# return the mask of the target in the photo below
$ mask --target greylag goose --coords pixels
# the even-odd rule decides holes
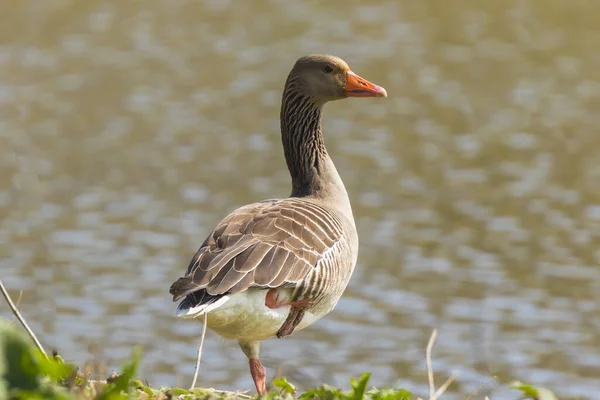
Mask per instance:
[[[260,341],[276,336],[280,338],[305,328],[331,311],[339,300],[349,281],[357,260],[358,237],[347,191],[325,147],[321,126],[322,111],[324,103],[348,97],[387,97],[386,90],[356,75],[342,59],[328,55],[312,55],[299,58],[288,75],[283,93],[280,117],[281,134],[285,157],[292,181],[292,190],[289,198],[267,200],[240,207],[224,218],[209,235],[190,262],[186,274],[171,285],[170,290],[174,302],[181,300],[176,311],[176,316],[195,319],[207,313],[207,326],[222,337],[236,340],[249,360],[250,371],[259,396],[266,393],[266,372],[259,359]]]

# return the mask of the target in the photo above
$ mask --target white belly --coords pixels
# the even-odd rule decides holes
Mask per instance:
[[[208,327],[220,335],[229,339],[253,341],[274,337],[288,316],[290,306],[284,306],[274,309],[268,308],[265,304],[265,298],[267,290],[250,289],[244,292],[228,296],[229,300],[217,308],[209,311],[207,316]],[[306,312],[300,323],[294,331],[301,330],[315,322],[323,316],[314,314],[310,312]],[[198,319],[203,322],[204,316],[200,315]]]

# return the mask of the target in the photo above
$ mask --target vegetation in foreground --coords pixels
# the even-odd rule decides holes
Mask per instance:
[[[79,372],[77,367],[65,363],[59,355],[48,357],[32,345],[26,337],[7,321],[0,319],[0,399],[17,400],[115,400],[139,399],[158,400],[194,400],[249,399],[254,397],[244,393],[219,391],[212,389],[150,388],[135,378],[140,355],[139,351],[134,351],[131,362],[123,366],[121,372],[113,374],[104,381],[92,380]],[[366,373],[357,379],[351,379],[349,391],[325,385],[312,389],[304,393],[297,393],[296,388],[284,378],[276,379],[273,383],[275,390],[267,394],[263,399],[276,400],[308,399],[373,400],[416,400],[421,398],[406,390],[393,388],[368,388],[370,374]],[[557,400],[556,396],[548,390],[517,382],[512,385],[523,392],[523,399],[550,400]],[[443,393],[439,393],[427,398],[435,400]]]

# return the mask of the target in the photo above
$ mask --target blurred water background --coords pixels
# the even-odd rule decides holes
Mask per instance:
[[[459,373],[453,396],[463,399],[483,385],[475,398],[516,399],[517,393],[499,387],[490,374],[505,380],[515,377],[551,387],[561,395],[591,398],[600,388],[600,66],[600,11],[593,0],[441,1],[282,1],[181,0],[109,1],[48,0],[4,2],[0,16],[0,275],[15,297],[23,290],[19,307],[47,347],[57,347],[64,357],[80,363],[91,358],[104,359],[109,369],[117,368],[137,343],[144,347],[142,374],[153,385],[189,385],[201,324],[174,319],[168,289],[215,223],[237,205],[289,194],[290,184],[281,149],[278,120],[281,89],[295,58],[308,53],[333,53],[346,59],[356,73],[388,89],[386,100],[349,100],[327,105],[324,123],[327,146],[351,194],[361,242],[359,262],[350,286],[334,313],[293,338],[264,342],[261,355],[271,377],[277,369],[302,388],[323,383],[347,387],[347,379],[370,370],[374,386],[397,385],[427,394],[424,350],[432,328],[440,329],[433,360],[438,382],[454,369]],[[235,343],[223,342],[209,332],[205,346],[200,385],[231,389],[252,389],[245,357]],[[3,304],[1,316],[11,315]]]

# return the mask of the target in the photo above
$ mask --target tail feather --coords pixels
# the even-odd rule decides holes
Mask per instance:
[[[180,278],[171,285],[169,292],[173,297],[173,301],[177,301],[183,297],[186,296],[195,291],[200,291],[198,285],[194,283],[191,274]]]
[[[229,300],[230,297],[227,294],[213,295],[208,294],[205,289],[203,289],[188,294],[179,304],[175,312],[175,316],[183,318],[195,318],[211,311],[219,307]]]

